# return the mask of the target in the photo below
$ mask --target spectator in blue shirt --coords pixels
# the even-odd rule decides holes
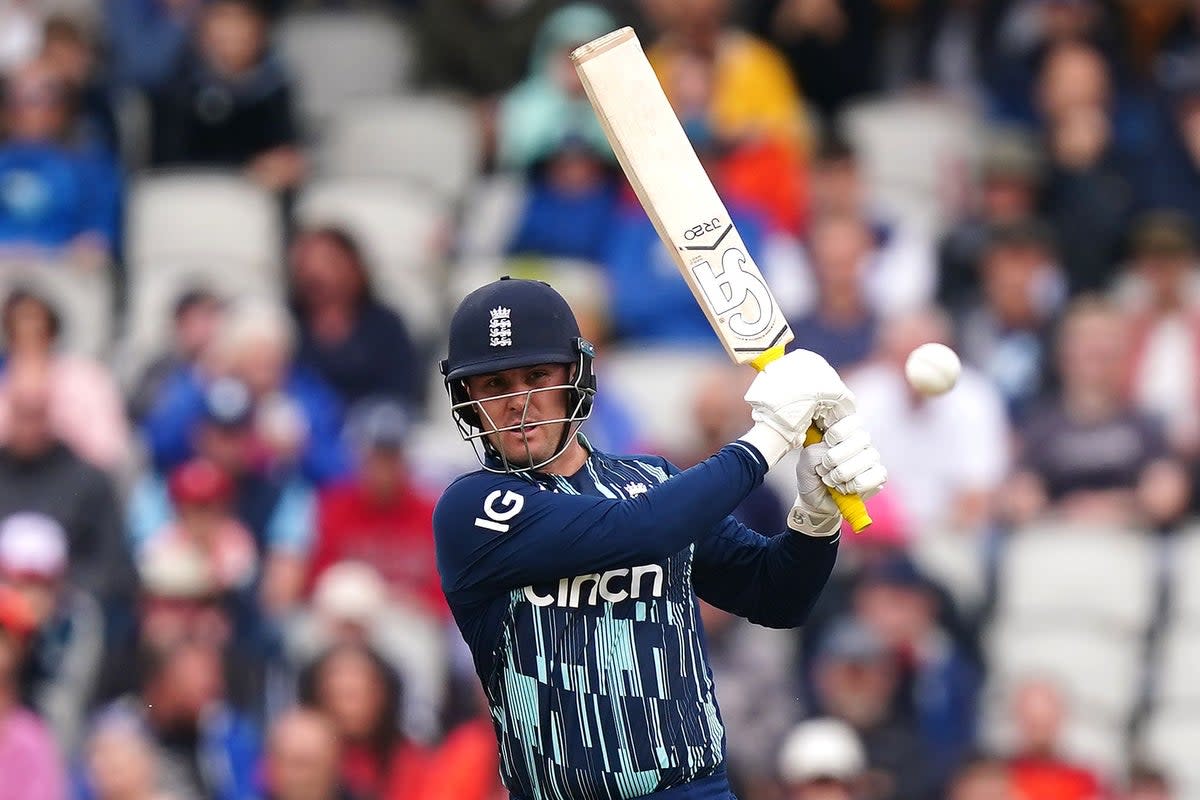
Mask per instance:
[[[34,62],[12,73],[6,81],[3,112],[8,138],[0,148],[0,249],[36,252],[98,266],[108,258],[117,240],[119,226],[121,182],[118,168],[112,157],[96,150],[66,143],[65,137],[71,122],[70,99],[67,87],[46,64]]]

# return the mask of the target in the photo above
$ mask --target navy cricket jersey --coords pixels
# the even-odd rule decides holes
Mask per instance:
[[[728,515],[763,478],[768,467],[757,450],[739,440],[697,466],[682,472],[658,456],[616,457],[592,450],[584,467],[571,477],[534,473],[514,475],[477,471],[457,479],[443,494],[434,513],[438,568],[449,604],[470,650],[487,696],[499,743],[502,778],[515,800],[621,800],[647,796],[663,800],[727,800],[732,797],[724,770],[724,733],[705,650],[696,596],[722,609],[774,628],[801,625],[830,574],[836,556],[837,538],[814,538],[788,531],[768,538],[736,522]]]

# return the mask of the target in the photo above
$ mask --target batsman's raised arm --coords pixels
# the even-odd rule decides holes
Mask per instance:
[[[503,279],[476,290],[463,301],[451,321],[449,356],[442,364],[453,417],[482,465],[447,488],[434,514],[441,583],[492,707],[505,784],[516,799],[732,798],[724,772],[724,737],[700,630],[697,595],[764,624],[787,626],[801,623],[832,570],[841,516],[824,487],[840,484],[869,496],[886,477],[856,417],[850,392],[823,359],[805,351],[783,356],[758,376],[747,395],[755,421],[750,431],[686,472],[655,456],[618,456],[594,450],[580,432],[597,390],[592,346],[582,338],[569,305],[542,282]],[[728,516],[780,458],[800,445],[815,418],[827,430],[825,444],[804,449],[789,531],[768,537],[741,527]]]

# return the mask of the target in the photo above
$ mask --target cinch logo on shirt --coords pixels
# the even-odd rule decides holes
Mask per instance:
[[[644,597],[658,598],[663,596],[663,568],[656,564],[641,566],[610,570],[603,573],[594,573],[559,579],[556,594],[539,595],[532,586],[524,587],[524,595],[529,602],[539,607],[556,606],[562,608],[579,608],[581,604],[594,607],[601,601],[612,603]],[[649,584],[649,594],[645,591]]]

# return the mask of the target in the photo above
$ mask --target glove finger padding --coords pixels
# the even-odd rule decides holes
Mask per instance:
[[[831,446],[816,465],[818,472],[823,478],[836,467],[847,462],[855,456],[872,447],[870,437],[865,430],[860,429],[846,439]],[[829,444],[828,437],[825,442]]]
[[[846,481],[830,483],[829,478],[823,479],[825,485],[836,489],[843,494],[860,496],[864,500],[874,496],[885,485],[887,478],[886,468],[878,460],[878,456],[875,456],[873,464]]]
[[[853,412],[843,416],[823,429],[823,440],[830,445],[835,446],[853,438],[861,432],[865,432],[865,427],[860,416]],[[854,401],[851,396],[849,405],[853,406]]]

